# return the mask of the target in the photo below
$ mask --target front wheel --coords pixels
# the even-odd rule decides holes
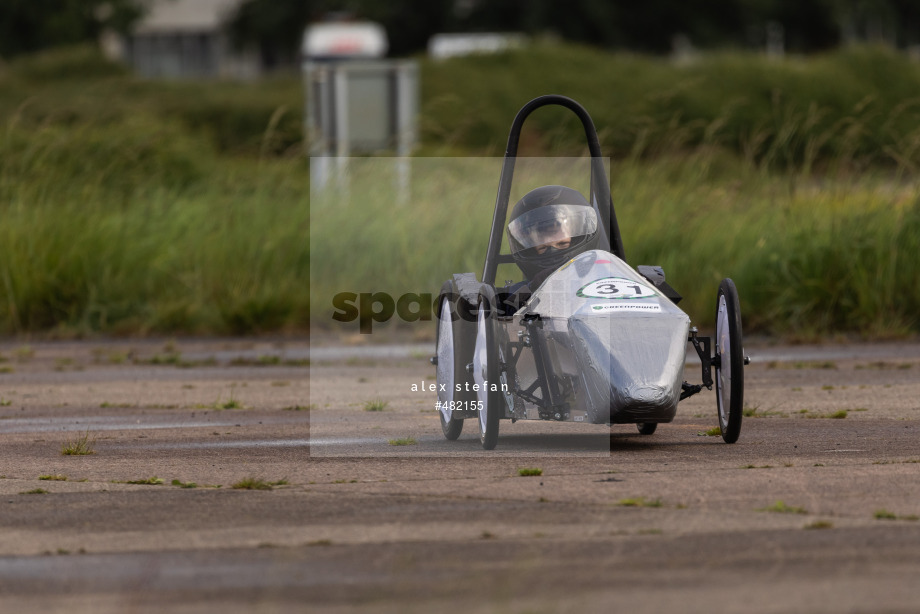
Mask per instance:
[[[654,433],[657,429],[658,423],[637,423],[637,428],[639,433],[643,435],[650,435]]]
[[[470,376],[465,369],[472,357],[473,345],[475,333],[472,323],[463,318],[460,312],[466,304],[458,295],[452,282],[448,281],[442,286],[438,306],[438,315],[436,343],[439,416],[443,434],[447,440],[456,440],[462,432],[463,424],[463,410],[469,405],[471,393],[465,391]]]
[[[717,298],[715,352],[716,358],[715,375],[716,395],[720,428],[723,439],[726,443],[735,443],[739,438],[743,413],[743,369],[744,363],[740,309],[740,304],[736,287],[731,279],[725,278],[720,284]]]
[[[497,392],[500,379],[498,351],[495,329],[495,292],[490,286],[484,284],[480,293],[476,340],[473,357],[473,379],[478,388],[477,392],[478,406],[478,419],[480,439],[483,448],[487,450],[494,449],[497,444],[499,424],[504,402],[501,392]]]

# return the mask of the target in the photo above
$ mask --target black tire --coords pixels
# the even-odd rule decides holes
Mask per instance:
[[[735,443],[739,438],[743,414],[743,373],[744,363],[740,309],[740,303],[736,287],[730,278],[722,279],[717,297],[716,314],[715,352],[717,360],[714,376],[720,429],[723,439],[727,443]]]
[[[442,286],[437,306],[436,337],[438,399],[441,404],[438,412],[443,434],[447,440],[456,440],[462,432],[464,417],[465,411],[454,411],[444,404],[452,402],[456,407],[468,408],[471,401],[475,400],[475,395],[465,391],[466,384],[471,378],[465,367],[472,359],[473,344],[475,340],[475,324],[460,317],[461,301],[452,281],[447,281]],[[445,384],[446,391],[440,391],[440,384]],[[458,383],[463,391],[457,392]]]
[[[637,428],[639,433],[643,435],[652,435],[657,430],[658,423],[637,423]]]
[[[477,395],[479,403],[478,421],[481,445],[486,450],[493,450],[497,444],[499,429],[499,421],[504,411],[504,398],[499,390],[491,390],[494,383],[497,387],[500,381],[499,356],[495,331],[496,321],[496,299],[494,289],[485,283],[480,291],[479,308],[477,315],[477,333],[473,356],[473,381],[481,387]]]

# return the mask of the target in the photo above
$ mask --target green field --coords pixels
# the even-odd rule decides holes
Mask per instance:
[[[372,175],[349,192],[353,208],[311,211],[309,164],[302,154],[302,91],[298,76],[279,77],[255,84],[160,83],[137,80],[88,52],[47,54],[0,67],[0,334],[235,334],[307,330],[313,290],[313,326],[324,326],[330,293],[384,289],[433,293],[452,272],[480,271],[499,171],[497,164],[512,117],[523,102],[540,93],[563,93],[581,101],[592,114],[611,162],[611,182],[630,263],[664,265],[670,281],[687,297],[683,305],[702,328],[711,320],[718,279],[730,275],[740,289],[746,330],[802,339],[839,333],[869,337],[904,337],[920,332],[919,258],[920,238],[920,65],[879,49],[853,49],[815,58],[772,61],[755,55],[711,55],[689,65],[573,47],[539,47],[530,52],[422,63],[422,144],[407,203],[389,208],[392,180]],[[579,127],[566,117],[547,110],[528,125],[523,154],[582,155]],[[476,181],[437,171],[438,164],[460,169],[475,156]],[[453,162],[431,156],[463,156]]]

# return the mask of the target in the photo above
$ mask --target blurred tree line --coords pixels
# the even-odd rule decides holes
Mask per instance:
[[[231,31],[238,44],[258,44],[265,53],[290,53],[298,48],[303,24],[328,18],[350,18],[377,21],[387,28],[391,55],[404,55],[424,50],[430,37],[437,32],[511,31],[537,35],[549,34],[571,41],[614,49],[656,53],[672,52],[676,36],[698,47],[764,48],[771,36],[781,36],[781,44],[787,50],[806,54],[857,41],[879,42],[901,47],[920,44],[920,0],[644,0],[470,0],[246,0],[231,22]]]
[[[920,44],[920,0],[644,0],[454,0],[244,0],[228,22],[229,33],[237,45],[258,45],[267,64],[284,64],[296,58],[304,26],[309,22],[332,18],[368,19],[383,24],[388,32],[391,55],[404,55],[424,50],[430,37],[437,32],[514,31],[537,35],[550,34],[570,41],[616,49],[656,53],[671,52],[678,37],[696,47],[762,48],[777,37],[785,50],[802,53],[824,50],[844,43],[863,40],[902,47]],[[0,0],[0,55],[5,58],[46,48],[97,39],[105,28],[124,31],[143,14],[145,0]]]
[[[136,0],[0,0],[0,57],[8,58],[52,47],[63,46],[98,40],[102,32],[107,29],[124,32],[143,14],[143,5]]]

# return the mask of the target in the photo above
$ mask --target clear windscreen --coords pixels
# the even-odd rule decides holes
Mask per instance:
[[[593,209],[582,205],[555,204],[537,208],[523,214],[511,221],[508,229],[512,239],[511,243],[512,253],[549,244],[573,237],[593,234],[597,228],[597,218]]]

